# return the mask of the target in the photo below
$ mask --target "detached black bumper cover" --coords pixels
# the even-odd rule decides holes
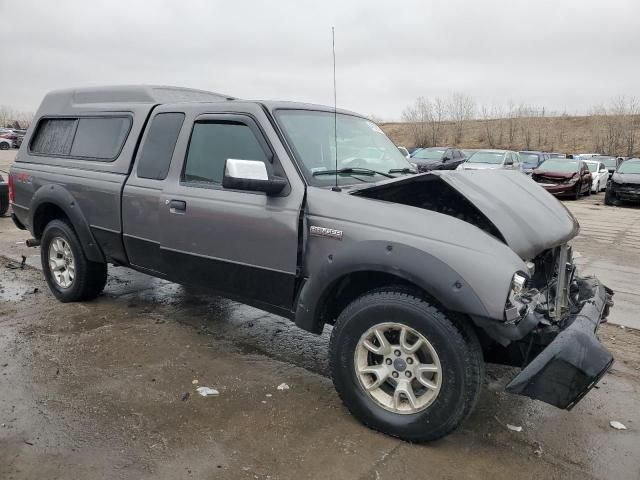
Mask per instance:
[[[612,291],[605,287],[595,278],[580,278],[578,282],[582,306],[580,311],[567,319],[567,327],[558,334],[550,344],[507,385],[506,391],[540,400],[560,408],[569,410],[577,404],[610,368],[614,362],[613,355],[597,340],[596,331],[602,318],[608,314],[609,307],[613,305],[612,298]]]

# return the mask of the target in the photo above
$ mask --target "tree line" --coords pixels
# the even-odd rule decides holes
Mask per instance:
[[[14,109],[5,105],[0,105],[0,127],[16,129],[26,129],[29,125],[33,117],[33,113]]]
[[[402,117],[410,146],[417,147],[452,145],[460,147],[478,147],[523,150],[570,151],[575,152],[581,149],[604,154],[631,156],[638,154],[640,149],[640,102],[634,97],[615,96],[608,104],[593,107],[587,116],[571,117],[565,113],[561,114],[549,112],[543,107],[520,104],[511,101],[504,105],[478,105],[472,97],[463,93],[455,93],[446,98],[437,97],[433,98],[420,97],[403,110]]]

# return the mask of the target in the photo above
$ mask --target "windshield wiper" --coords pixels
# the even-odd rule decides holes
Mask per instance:
[[[415,174],[418,172],[413,169],[407,168],[394,168],[396,169],[391,169],[387,172],[390,174],[394,173],[409,174],[407,173]]]
[[[343,168],[336,170],[327,170],[317,171],[312,173],[313,176],[326,175],[333,175],[346,173],[347,174],[352,174],[352,173],[364,175],[372,175],[376,174],[390,178],[396,178],[386,173],[366,168],[360,167],[349,167],[347,168]]]

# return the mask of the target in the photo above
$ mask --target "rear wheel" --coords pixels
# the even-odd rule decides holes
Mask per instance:
[[[484,374],[484,365],[480,346],[473,330],[457,326],[444,313],[421,297],[407,290],[395,289],[383,289],[365,294],[354,301],[341,313],[332,332],[330,350],[330,358],[333,381],[337,391],[346,406],[354,416],[372,429],[413,442],[429,441],[445,436],[456,428],[473,409],[480,393]]]
[[[11,147],[10,146],[7,142],[3,142],[1,143],[0,144],[0,150],[7,150]]]
[[[93,299],[98,296],[105,286],[107,277],[107,265],[103,263],[90,262],[85,256],[75,232],[69,224],[61,220],[53,220],[47,224],[42,236],[41,247],[41,261],[45,278],[52,293],[62,302],[69,302]]]

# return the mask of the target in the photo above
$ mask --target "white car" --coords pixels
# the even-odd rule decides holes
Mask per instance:
[[[12,140],[0,137],[0,150],[7,150],[12,148],[13,146],[13,142]]]
[[[505,150],[477,150],[464,162],[457,167],[456,170],[469,170],[492,169],[505,169],[522,170],[522,166],[520,156],[516,152]]]
[[[406,158],[410,158],[410,154],[408,150],[408,149],[403,146],[397,146],[397,147],[405,157]]]
[[[597,193],[603,190],[606,190],[607,180],[608,182],[609,173],[607,167],[601,162],[590,160],[584,160],[592,174],[592,185],[591,192]]]

